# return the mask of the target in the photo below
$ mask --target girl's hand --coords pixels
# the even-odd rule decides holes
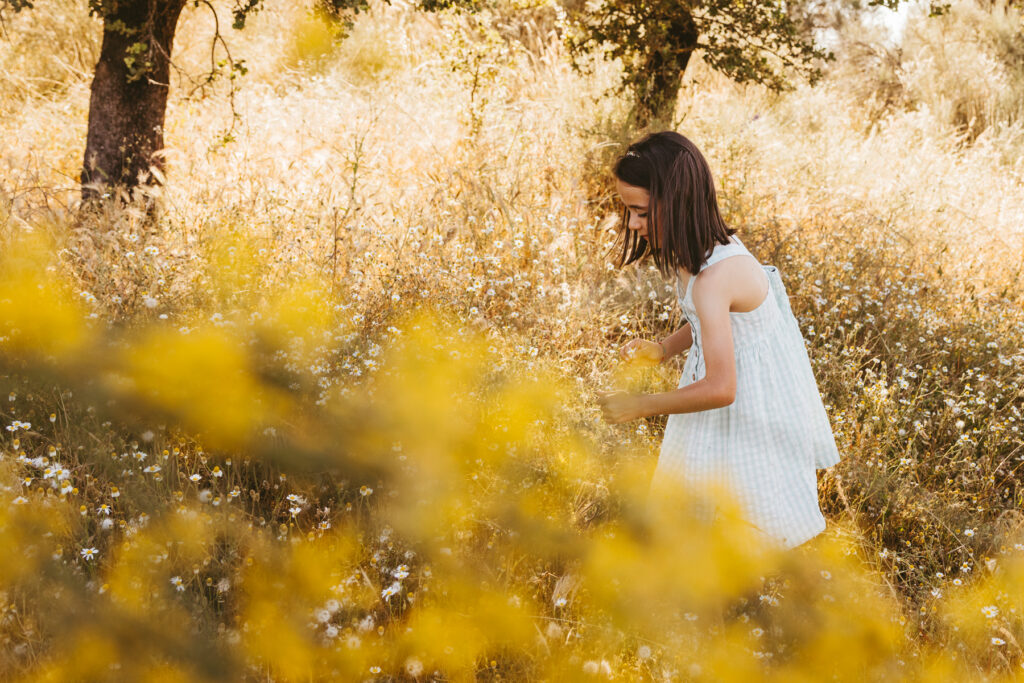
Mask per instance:
[[[662,343],[648,341],[640,339],[633,339],[621,347],[620,351],[620,355],[624,360],[638,362],[655,365],[661,363],[664,359],[664,347]]]
[[[601,407],[604,419],[609,423],[616,424],[630,421],[642,417],[643,413],[641,409],[641,396],[621,391],[598,392],[598,402]]]

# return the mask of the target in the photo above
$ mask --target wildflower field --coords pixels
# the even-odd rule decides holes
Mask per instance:
[[[1024,392],[1024,23],[1013,5],[956,1],[942,17],[912,11],[898,48],[875,23],[844,24],[823,81],[779,94],[732,82],[696,58],[687,70],[672,127],[695,141],[711,163],[726,219],[760,261],[780,268],[844,459],[817,476],[828,532],[788,554],[763,547],[731,521],[709,529],[690,521],[687,496],[649,491],[665,418],[607,426],[595,401],[600,390],[666,391],[677,383],[682,360],[653,368],[622,365],[616,350],[632,337],[662,338],[682,323],[671,286],[649,265],[613,267],[619,207],[608,165],[639,132],[630,127],[617,64],[596,58],[582,73],[564,55],[554,2],[495,3],[477,12],[419,12],[405,2],[371,3],[342,41],[300,0],[270,2],[225,40],[249,73],[194,86],[210,59],[211,14],[201,2],[186,9],[178,32],[166,125],[166,178],[125,203],[114,197],[82,211],[77,203],[91,81],[102,32],[84,0],[47,0],[31,11],[0,15],[0,502],[0,677],[12,680],[497,681],[1002,680],[1024,675]]]

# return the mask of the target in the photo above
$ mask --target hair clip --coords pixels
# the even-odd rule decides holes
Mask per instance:
[[[634,156],[639,157],[639,155],[636,151],[632,150],[630,150],[626,152],[624,156]]]

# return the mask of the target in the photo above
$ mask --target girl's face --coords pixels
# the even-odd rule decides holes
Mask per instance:
[[[635,232],[649,241],[648,234],[648,224],[647,220],[650,194],[646,189],[625,183],[620,179],[616,178],[616,184],[619,195],[629,212],[626,228]]]

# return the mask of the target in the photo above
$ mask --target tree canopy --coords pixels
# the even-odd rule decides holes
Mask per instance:
[[[638,122],[643,125],[668,113],[677,96],[681,78],[694,52],[700,49],[710,66],[738,82],[757,82],[777,91],[789,86],[788,72],[795,72],[815,81],[821,76],[820,63],[833,57],[830,52],[815,45],[806,28],[788,11],[786,2],[770,0],[736,2],[728,0],[605,0],[599,7],[581,6],[570,9],[567,43],[577,65],[581,56],[594,50],[600,51],[606,59],[621,60],[625,72],[621,87],[634,95]]]

